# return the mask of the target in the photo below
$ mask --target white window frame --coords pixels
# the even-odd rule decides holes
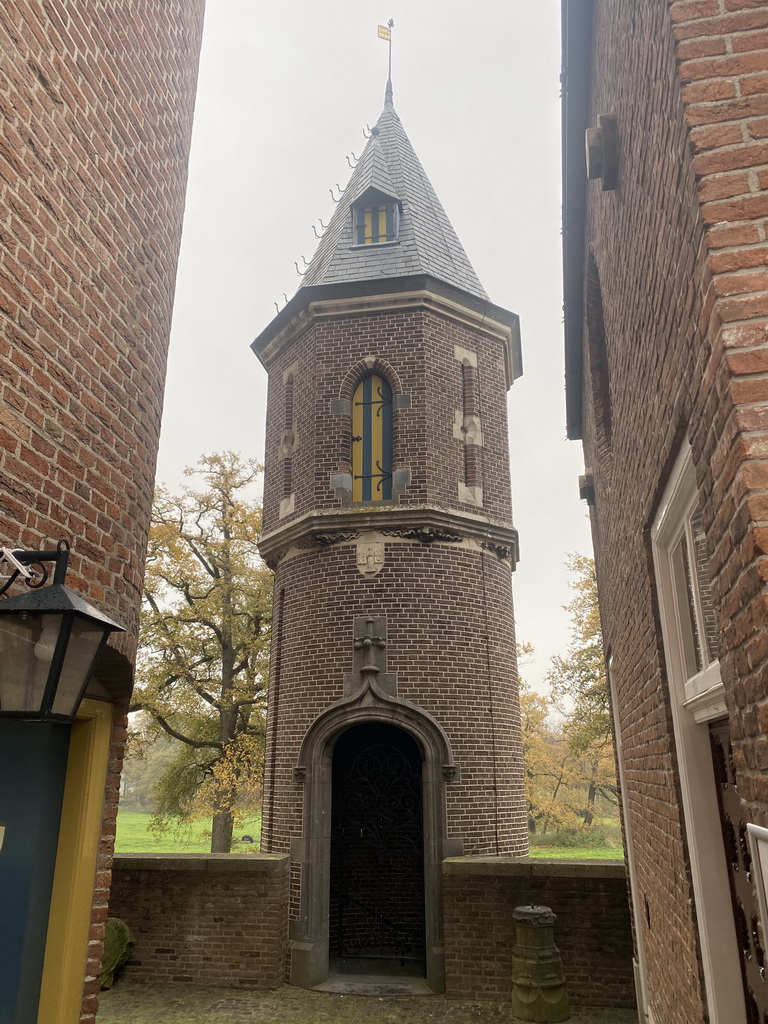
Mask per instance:
[[[706,994],[711,1024],[745,1024],[744,994],[720,821],[709,733],[707,722],[727,716],[718,661],[712,661],[690,678],[686,670],[684,633],[673,573],[672,553],[699,498],[690,446],[686,441],[676,461],[651,530],[652,546],[685,827],[687,835]]]

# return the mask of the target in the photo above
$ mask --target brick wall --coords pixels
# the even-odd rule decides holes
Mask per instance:
[[[275,528],[283,489],[281,444],[285,423],[286,391],[291,393],[296,446],[292,456],[292,477],[296,493],[294,512],[285,522],[312,509],[335,509],[341,504],[330,484],[331,473],[349,472],[349,418],[331,411],[331,402],[340,397],[346,376],[359,361],[369,356],[386,358],[412,407],[394,413],[394,467],[411,470],[411,480],[399,503],[414,504],[429,500],[453,507],[468,507],[458,501],[458,482],[464,480],[464,444],[452,433],[456,412],[462,408],[462,365],[453,352],[456,345],[477,354],[479,403],[485,443],[482,448],[483,512],[498,519],[511,519],[511,503],[504,358],[501,343],[442,316],[416,308],[409,311],[329,317],[315,323],[269,365],[268,413],[265,446],[264,530]],[[285,376],[295,365],[296,370],[291,388]]]
[[[512,954],[516,939],[512,915],[516,905],[548,905],[557,915],[554,937],[561,954],[569,999],[575,1005],[626,1007],[635,1006],[631,931],[624,865],[599,862],[536,861],[507,858],[452,858],[443,863],[446,964],[446,994],[457,998],[509,1000],[511,996]]]
[[[284,982],[287,929],[288,857],[253,854],[209,855],[121,854],[115,857],[109,915],[125,920],[133,932],[136,945],[131,959],[124,968],[124,976],[133,980],[270,989]]]
[[[603,192],[598,181],[588,184],[586,230],[589,259],[584,360],[584,441],[586,465],[594,472],[595,495],[592,522],[606,648],[612,657],[625,762],[625,812],[633,830],[640,909],[635,920],[644,932],[649,987],[655,1018],[669,1024],[686,1024],[705,1015],[697,934],[649,533],[674,460],[686,435],[690,438],[704,521],[721,645],[721,667],[740,774],[739,789],[748,819],[768,824],[768,780],[764,753],[768,700],[768,609],[765,524],[768,520],[768,282],[765,226],[768,213],[768,8],[762,0],[681,0],[674,2],[600,0],[594,7],[590,124],[606,112],[618,117],[620,179],[616,191]]]
[[[511,993],[511,958],[516,938],[511,914],[515,906],[532,903],[550,905],[558,916],[555,938],[561,951],[570,999],[574,1005],[630,1007],[634,1005],[631,935],[623,864],[481,858],[452,858],[443,863],[447,995],[458,998],[509,1000]],[[135,980],[165,981],[189,984],[220,984],[262,989],[274,987],[283,981],[287,932],[288,857],[261,855],[130,855],[115,856],[110,914],[124,919],[133,930],[137,945],[124,975]]]
[[[670,9],[676,39],[685,120],[688,127],[702,223],[706,229],[706,318],[702,325],[709,351],[702,369],[702,395],[695,415],[692,442],[699,465],[702,494],[708,499],[705,520],[713,581],[713,598],[720,612],[722,674],[729,693],[735,754],[740,772],[739,790],[752,820],[768,825],[768,780],[763,750],[768,719],[768,559],[768,359],[768,244],[765,233],[768,214],[768,7],[753,0],[714,0],[695,6],[672,2]]]
[[[111,3],[54,2],[34,6],[10,1],[0,11],[0,116],[3,124],[0,174],[3,274],[0,284],[0,423],[4,485],[0,497],[0,536],[32,549],[63,536],[72,539],[70,582],[128,628],[113,645],[131,660],[135,645],[147,525],[153,487],[177,255],[179,246],[203,1],[168,3],[121,16]]]
[[[397,674],[398,694],[434,715],[448,734],[462,778],[447,787],[448,835],[464,840],[467,853],[526,852],[527,833],[522,808],[522,751],[517,723],[519,711],[514,664],[510,662],[514,626],[509,566],[493,555],[439,543],[428,545],[394,541],[386,545],[384,566],[376,576],[364,576],[357,571],[355,543],[342,544],[287,559],[278,572],[277,589],[280,596],[280,696],[277,705],[273,694],[271,729],[279,734],[277,759],[271,762],[272,746],[266,753],[272,767],[265,790],[264,827],[267,850],[286,851],[290,838],[301,835],[303,789],[293,776],[302,740],[315,718],[343,693],[343,680],[353,667],[352,620],[372,609],[388,618],[388,671]],[[486,606],[482,600],[483,586],[491,597]]]
[[[35,549],[53,546],[62,536],[73,543],[68,583],[128,629],[114,639],[99,667],[99,680],[117,700],[124,700],[131,689],[148,518],[152,496],[204,4],[203,0],[117,5],[105,0],[51,0],[41,5],[9,0],[0,11],[0,204],[0,398],[0,536],[2,544]],[[125,722],[118,720],[107,786],[107,820],[100,850],[83,1021],[94,1020],[97,966],[106,900]]]
[[[590,125],[603,113],[616,114],[619,129],[620,179],[616,192],[602,192],[599,182],[589,182],[586,230],[592,261],[585,339],[593,342],[585,349],[584,420],[585,463],[594,472],[595,496],[592,523],[605,644],[612,657],[625,764],[625,811],[633,828],[638,891],[647,900],[652,930],[645,923],[649,988],[654,994],[654,1013],[666,1024],[682,1024],[703,1018],[702,987],[684,829],[678,790],[668,782],[677,772],[648,534],[661,488],[659,475],[677,455],[701,376],[698,328],[705,306],[705,246],[687,129],[684,119],[672,25],[665,4],[643,0],[630,6],[608,0],[595,5]],[[601,362],[595,343],[604,334],[605,356]],[[610,433],[604,428],[610,411]]]
[[[313,292],[306,307],[277,318],[254,344],[269,372],[262,550],[275,572],[276,615],[273,635],[266,751],[262,849],[294,856],[291,897],[292,980],[315,985],[324,971],[328,888],[322,859],[327,830],[317,824],[330,809],[331,786],[324,762],[337,735],[327,737],[320,752],[309,729],[342,697],[355,668],[354,622],[372,616],[386,620],[387,695],[366,690],[371,677],[359,676],[359,707],[339,704],[334,729],[340,733],[353,716],[411,715],[405,731],[427,721],[431,741],[420,735],[425,770],[433,773],[424,787],[425,899],[427,977],[441,985],[443,948],[439,904],[439,864],[446,851],[479,854],[526,854],[527,840],[511,581],[517,550],[512,528],[506,401],[505,345],[510,339],[509,315],[454,291],[443,296],[440,285],[425,277],[384,295],[364,287]],[[351,474],[352,400],[356,383],[373,368],[389,382],[393,395],[393,501],[351,503]],[[312,748],[297,774],[306,736]],[[380,560],[367,571],[364,552]]]
[[[464,541],[424,543],[387,534],[387,506],[369,502],[370,530],[384,532],[384,565],[376,575],[362,575],[357,567],[355,538],[346,543],[342,518],[330,543],[321,548],[304,539],[294,540],[275,559],[277,605],[266,762],[263,848],[282,852],[302,830],[302,789],[293,776],[301,742],[313,720],[343,693],[344,675],[352,670],[352,619],[372,612],[388,616],[387,670],[397,674],[398,694],[434,715],[452,742],[462,778],[447,789],[448,835],[463,839],[468,853],[522,853],[528,850],[522,794],[522,748],[520,740],[510,563],[477,543]],[[393,391],[411,401],[394,412],[394,468],[410,470],[410,482],[392,508],[433,507],[473,514],[483,523],[512,524],[504,353],[499,337],[429,308],[421,298],[403,300],[390,309],[391,297],[376,312],[318,316],[305,327],[296,327],[277,355],[267,357],[269,374],[264,513],[265,534],[290,527],[309,512],[342,511],[341,500],[331,485],[331,475],[349,471],[350,420],[332,404],[342,397],[350,374],[369,356],[385,360]],[[480,508],[467,503],[458,487],[465,482],[465,444],[454,425],[464,410],[464,370],[456,352],[470,352],[477,362],[472,391],[483,429],[478,463],[484,502]],[[295,439],[290,461],[295,500],[291,511],[279,517],[285,478],[283,467],[287,400]]]

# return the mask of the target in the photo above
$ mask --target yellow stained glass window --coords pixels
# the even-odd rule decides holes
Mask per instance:
[[[356,241],[357,245],[374,244],[379,244],[396,240],[398,231],[398,209],[396,203],[383,204],[357,207],[355,212],[356,218]]]
[[[353,398],[352,453],[353,501],[377,501],[390,499],[392,491],[392,396],[390,386],[383,378],[374,373],[362,379],[356,390]]]

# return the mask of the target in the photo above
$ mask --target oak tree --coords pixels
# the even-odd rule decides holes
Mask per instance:
[[[255,462],[227,452],[202,457],[186,474],[201,479],[201,488],[184,487],[178,495],[159,485],[155,493],[147,557],[136,686],[131,710],[145,710],[155,727],[179,742],[178,752],[159,782],[157,818],[161,821],[189,819],[207,805],[212,813],[211,852],[229,852],[235,811],[244,794],[259,787],[263,755],[272,577],[258,555],[257,543],[261,525],[260,504],[250,498],[261,469]]]

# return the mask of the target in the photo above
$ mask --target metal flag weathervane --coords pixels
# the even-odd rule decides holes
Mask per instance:
[[[388,42],[388,79],[391,80],[392,56],[392,35],[391,31],[394,26],[394,20],[390,18],[386,26],[380,25],[378,27],[378,37]]]

